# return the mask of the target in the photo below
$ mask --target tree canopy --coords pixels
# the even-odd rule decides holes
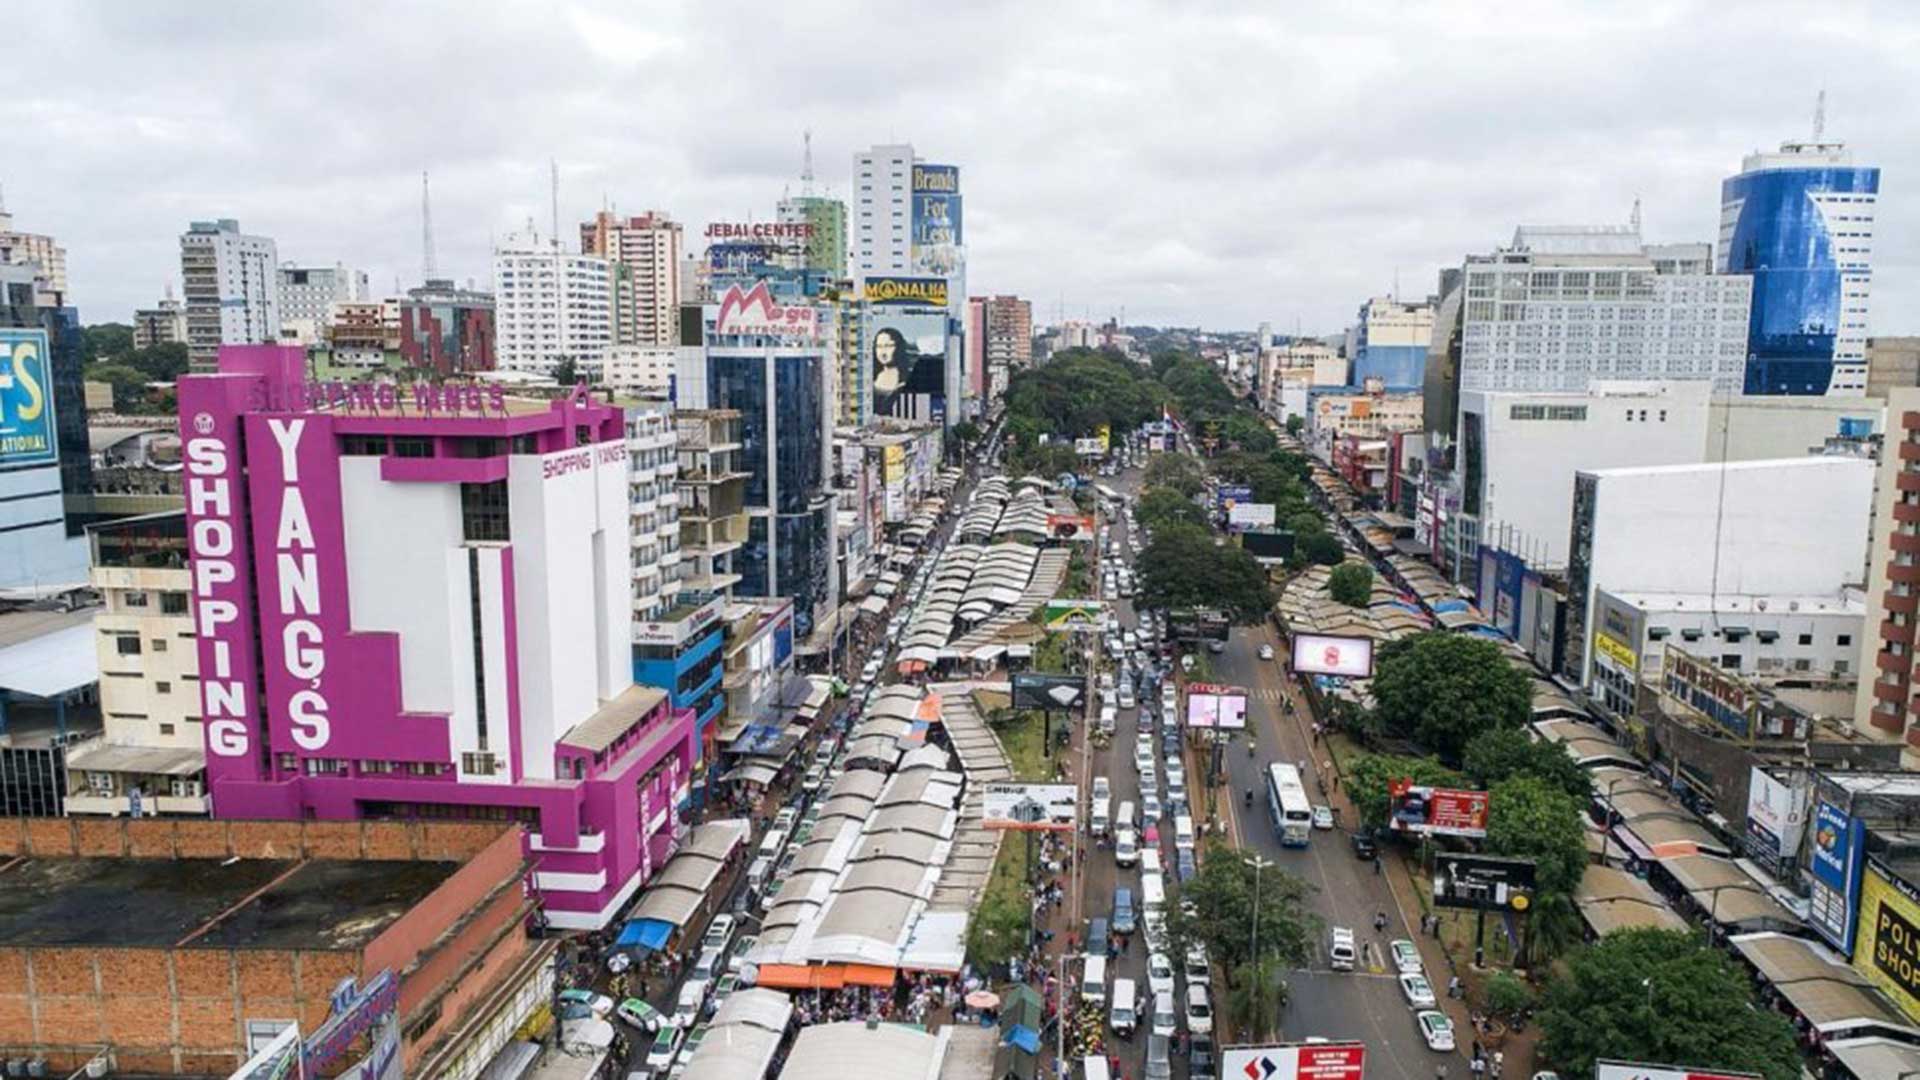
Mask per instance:
[[[1337,602],[1352,607],[1366,607],[1370,602],[1374,574],[1370,567],[1363,562],[1344,562],[1333,568],[1329,575],[1328,588],[1330,597]]]
[[[1204,488],[1206,471],[1200,460],[1183,453],[1169,452],[1152,455],[1144,470],[1145,483],[1151,487],[1168,488],[1183,496],[1190,497],[1199,494]]]
[[[1378,828],[1386,825],[1389,808],[1389,782],[1398,779],[1411,779],[1415,784],[1442,787],[1461,787],[1464,781],[1460,774],[1446,767],[1435,758],[1362,753],[1352,763],[1347,787],[1364,827]]]
[[[82,328],[83,379],[111,384],[115,411],[126,414],[169,412],[173,408],[170,395],[150,393],[147,383],[174,381],[188,369],[188,350],[184,343],[161,343],[142,348],[134,348],[132,328],[124,324],[108,323]]]
[[[1154,537],[1138,558],[1142,597],[1148,606],[1160,608],[1207,607],[1229,610],[1235,622],[1246,624],[1263,619],[1274,604],[1264,568],[1243,548],[1215,544],[1215,539],[1206,529],[1176,522],[1154,527]]]
[[[1640,929],[1619,931],[1574,954],[1547,987],[1538,1016],[1544,1035],[1540,1050],[1547,1063],[1567,1077],[1591,1076],[1597,1058],[1679,1063],[1691,1068],[1758,1072],[1771,1080],[1792,1080],[1801,1074],[1792,1026],[1774,1010],[1753,1006],[1750,979],[1725,955],[1688,932]]]
[[[1493,854],[1534,860],[1539,890],[1570,895],[1576,891],[1588,862],[1580,804],[1571,796],[1538,777],[1524,774],[1505,780],[1490,790],[1486,849]]]
[[[1312,885],[1270,864],[1260,869],[1258,884],[1259,931],[1257,941],[1252,935],[1255,906],[1255,870],[1243,859],[1243,853],[1214,838],[1209,840],[1194,877],[1169,889],[1173,894],[1165,908],[1168,932],[1179,956],[1193,943],[1203,944],[1213,962],[1232,970],[1255,958],[1274,959],[1290,965],[1302,964],[1311,956],[1319,921],[1308,909],[1305,902]]]
[[[1296,536],[1296,553],[1306,561],[1318,565],[1337,566],[1345,560],[1345,552],[1338,540],[1324,531],[1308,533],[1304,538]]]
[[[1584,803],[1592,794],[1592,775],[1580,767],[1561,745],[1533,738],[1519,728],[1495,728],[1477,734],[1466,745],[1462,760],[1463,771],[1476,786],[1487,790],[1516,775],[1536,776]]]
[[[1209,524],[1205,514],[1191,499],[1168,487],[1149,487],[1141,494],[1135,509],[1135,515],[1139,523],[1157,533],[1168,524],[1181,524],[1204,528]]]
[[[1469,741],[1484,730],[1503,727],[1519,728],[1529,716],[1531,695],[1527,677],[1508,662],[1496,644],[1476,636],[1431,631],[1385,645],[1379,653],[1373,685],[1376,721],[1385,731],[1415,739],[1448,761],[1458,761]]]
[[[1166,393],[1143,369],[1116,352],[1071,347],[1057,352],[1044,363],[1012,372],[1007,389],[1008,430],[1020,446],[1032,446],[1043,432],[1058,440],[1093,436],[1103,424],[1116,433],[1132,430],[1157,417]]]

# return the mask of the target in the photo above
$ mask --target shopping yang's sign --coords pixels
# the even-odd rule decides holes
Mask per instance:
[[[1821,800],[1813,816],[1810,861],[1813,878],[1810,896],[1810,920],[1821,935],[1845,955],[1851,957],[1857,926],[1858,903],[1863,867],[1864,824],[1830,803]]]

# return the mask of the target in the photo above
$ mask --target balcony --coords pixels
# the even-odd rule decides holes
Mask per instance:
[[[1908,534],[1896,530],[1889,535],[1889,545],[1894,551],[1914,555],[1920,555],[1920,535]]]
[[[1886,568],[1888,581],[1911,585],[1920,584],[1920,565],[1900,565],[1896,562],[1890,562]]]
[[[1898,455],[1900,460],[1908,462],[1920,461],[1920,443],[1907,440],[1902,440],[1899,444]]]
[[[1903,492],[1913,492],[1920,493],[1920,473],[1911,473],[1903,470],[1895,475],[1896,489]]]
[[[1920,504],[1909,504],[1902,502],[1897,502],[1893,505],[1892,516],[1896,522],[1920,524]]]
[[[1877,681],[1873,684],[1872,691],[1873,697],[1877,700],[1896,705],[1904,705],[1908,696],[1905,687],[1897,683],[1893,684]]]
[[[1897,674],[1904,677],[1912,665],[1909,657],[1886,651],[1880,651],[1875,654],[1875,667],[1881,671]]]
[[[1903,596],[1890,589],[1882,595],[1882,606],[1889,612],[1900,612],[1911,616],[1920,613],[1920,592],[1910,590]]]

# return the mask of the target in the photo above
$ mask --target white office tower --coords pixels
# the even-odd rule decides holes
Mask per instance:
[[[1744,381],[1751,279],[1744,275],[1714,275],[1710,271],[1711,252],[1707,244],[1644,245],[1636,226],[1519,227],[1510,247],[1466,259],[1460,376],[1461,390],[1584,392],[1592,380],[1710,380],[1716,393],[1738,393]]]
[[[279,267],[280,312],[282,337],[289,342],[310,345],[322,340],[332,318],[335,304],[366,302],[370,293],[368,273],[341,265],[308,267],[289,262]]]
[[[512,234],[494,250],[494,279],[497,368],[502,370],[550,376],[564,359],[573,361],[580,376],[597,375],[613,342],[610,272],[607,258],[565,251],[530,229],[526,234]]]
[[[212,371],[221,344],[265,344],[278,342],[281,329],[277,248],[273,238],[242,233],[236,219],[192,222],[188,231],[180,236],[182,277],[191,370]]]

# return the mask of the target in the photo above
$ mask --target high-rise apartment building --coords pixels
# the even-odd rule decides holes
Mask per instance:
[[[576,396],[548,402],[508,398],[500,386],[356,383],[344,394],[306,382],[302,349],[270,346],[221,349],[218,374],[187,375],[178,384],[207,776],[215,817],[263,819],[481,819],[525,822],[530,883],[552,928],[601,930],[673,850],[689,785],[693,715],[672,708],[665,691],[633,684],[629,452],[622,409]]]
[[[915,158],[911,144],[879,145],[853,155],[851,214],[853,238],[848,269],[853,277],[907,274],[912,272],[912,193]]]
[[[1903,767],[1920,769],[1920,653],[1916,653],[1920,623],[1920,387],[1895,387],[1888,390],[1886,434],[1877,472],[1868,563],[1867,631],[1862,651],[1855,717],[1857,726],[1903,740]]]
[[[13,216],[5,207],[3,193],[0,193],[0,265],[31,266],[35,269],[36,303],[44,307],[59,307],[65,305],[67,290],[66,251],[52,236],[16,231],[13,226]]]
[[[580,226],[581,253],[601,257],[611,264],[612,342],[617,345],[672,346],[678,342],[679,279],[683,245],[682,226],[658,211],[623,219],[609,211],[602,211]]]
[[[1032,366],[1032,310],[1030,301],[1013,296],[992,296],[984,300],[984,361],[986,368],[987,396],[994,400],[1003,395],[1011,370]]]
[[[1745,157],[1740,172],[1722,182],[1720,232],[1714,258],[1722,274],[1751,274],[1753,282],[1744,385],[1746,393],[1857,396],[1866,393],[1868,312],[1879,177],[1878,167],[1856,166],[1843,143],[1819,140],[1783,143],[1777,153],[1756,152]]]
[[[400,356],[408,367],[447,374],[495,370],[497,361],[494,299],[491,293],[470,288],[458,288],[452,280],[434,279],[408,291],[405,299],[398,302]]]
[[[1584,392],[1592,380],[1710,380],[1719,394],[1739,391],[1746,367],[1748,308],[1753,279],[1741,274],[1713,275],[1707,245],[1645,245],[1636,226],[1522,227],[1517,230],[1510,247],[1466,259],[1459,387],[1463,390]]]
[[[819,270],[836,279],[847,277],[847,205],[839,199],[809,195],[781,199],[777,207],[777,221],[783,225],[806,225],[810,230],[800,247],[797,268]]]
[[[281,328],[277,247],[273,238],[242,233],[236,219],[193,222],[180,238],[182,277],[191,370],[211,371],[221,344],[273,343],[279,339]]]
[[[563,360],[573,360],[579,375],[595,374],[600,370],[606,349],[614,343],[612,330],[611,273],[606,257],[567,252],[531,233],[511,235],[494,252],[494,292],[498,369],[550,376]]]
[[[1390,297],[1375,297],[1360,307],[1357,323],[1349,330],[1347,353],[1351,363],[1353,385],[1365,386],[1370,379],[1377,379],[1388,390],[1421,389],[1434,321],[1434,306],[1429,302],[1405,303]]]
[[[289,261],[279,267],[279,308],[282,336],[287,342],[307,345],[322,342],[336,304],[362,302],[369,300],[368,274],[364,271],[349,269],[343,265],[306,267]]]
[[[181,510],[92,525],[88,530],[91,555],[91,583],[104,602],[94,618],[103,731],[98,738],[67,746],[68,814],[104,814],[116,816],[207,815],[210,805],[205,789],[205,752],[198,678],[199,665],[190,596],[192,590],[186,518]]]
[[[171,343],[187,344],[186,317],[184,307],[172,294],[172,287],[168,286],[164,297],[155,307],[135,310],[133,317],[133,335],[135,348],[146,348],[156,344]]]

